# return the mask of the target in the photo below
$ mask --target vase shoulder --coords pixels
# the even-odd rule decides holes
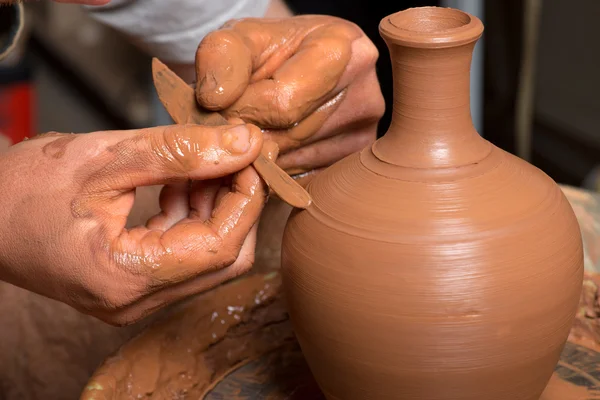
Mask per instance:
[[[349,234],[385,241],[427,241],[464,236],[499,235],[520,229],[527,230],[527,225],[534,225],[549,215],[565,214],[569,218],[573,218],[572,211],[557,184],[539,169],[520,159],[492,145],[490,153],[486,158],[470,166],[455,168],[421,169],[399,167],[381,162],[367,149],[346,158],[327,170],[314,180],[308,188],[315,204],[305,213],[321,223]]]

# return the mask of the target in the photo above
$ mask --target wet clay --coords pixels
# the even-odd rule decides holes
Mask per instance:
[[[316,111],[291,128],[286,130],[265,130],[264,132],[266,137],[272,137],[277,140],[278,145],[286,149],[299,147],[305,141],[322,127],[326,121],[339,107],[342,102],[345,98],[347,93],[347,88],[340,92],[340,93],[317,109]],[[295,174],[299,172],[291,171],[290,174]]]
[[[74,134],[67,134],[62,136],[43,146],[42,151],[44,155],[57,159],[63,158],[69,144],[78,137]]]
[[[203,125],[228,125],[228,120],[216,112],[207,112],[200,109],[194,99],[194,90],[158,59],[153,58],[153,73],[154,83],[161,101],[171,116],[177,124],[186,124],[190,122]],[[269,187],[282,199],[293,207],[302,208],[308,207],[312,201],[309,194],[284,171],[275,164],[274,160],[269,158],[269,153],[273,157],[272,145],[267,150],[259,154],[253,165],[257,172]],[[233,115],[232,118],[241,119]]]
[[[386,135],[369,148],[345,158],[315,177],[307,186],[314,203],[305,211],[294,210],[286,227],[282,248],[282,273],[291,320],[303,352],[319,386],[330,400],[394,399],[417,400],[537,400],[548,383],[566,341],[576,313],[583,277],[583,251],[579,227],[572,209],[559,187],[542,171],[485,141],[474,129],[470,115],[469,82],[472,51],[484,28],[478,18],[457,10],[431,7],[405,10],[382,20],[380,31],[390,50],[394,76],[393,120]]]
[[[219,30],[207,35],[199,46],[196,56],[196,70],[198,81],[196,88],[196,97],[200,105],[209,110],[221,111],[228,117],[238,117],[267,129],[289,129],[329,102],[322,110],[324,114],[337,107],[340,90],[338,86],[352,55],[352,42],[361,37],[362,33],[358,27],[338,18],[319,15],[307,15],[283,19],[262,19],[250,18],[232,21]],[[313,122],[307,122],[307,126],[323,123],[317,115]],[[304,136],[304,130],[299,129],[294,136]]]
[[[124,346],[98,369],[82,393],[81,399],[89,400],[128,399],[172,399],[179,398],[202,399],[207,392],[228,373],[272,350],[293,342],[293,333],[281,295],[279,274],[274,273],[253,275],[220,287],[179,306],[170,311],[169,317],[157,323]]]

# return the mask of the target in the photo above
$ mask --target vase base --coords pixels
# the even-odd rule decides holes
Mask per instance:
[[[326,396],[321,392],[312,375],[297,344],[292,343],[262,357],[232,372],[221,380],[206,396],[205,400],[213,400],[227,398],[261,400],[289,399],[294,400],[343,400],[332,395]],[[561,359],[549,384],[539,400],[583,400],[600,399],[600,353],[582,346],[568,342],[562,354]]]

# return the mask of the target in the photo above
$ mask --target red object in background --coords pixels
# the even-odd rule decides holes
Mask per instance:
[[[12,83],[0,84],[0,135],[6,136],[11,140],[12,144],[16,144],[24,139],[35,135],[34,126],[35,117],[34,108],[34,87],[31,81],[27,80],[23,80]]]

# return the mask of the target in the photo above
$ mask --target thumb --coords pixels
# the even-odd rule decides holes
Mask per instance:
[[[86,136],[93,140],[104,140],[107,144],[106,152],[92,161],[94,166],[101,166],[90,173],[86,183],[89,190],[130,190],[137,187],[166,184],[186,180],[203,180],[220,178],[238,172],[252,163],[259,156],[263,141],[261,130],[252,124],[242,124],[210,127],[195,125],[179,125],[156,127],[130,131],[93,133]]]

